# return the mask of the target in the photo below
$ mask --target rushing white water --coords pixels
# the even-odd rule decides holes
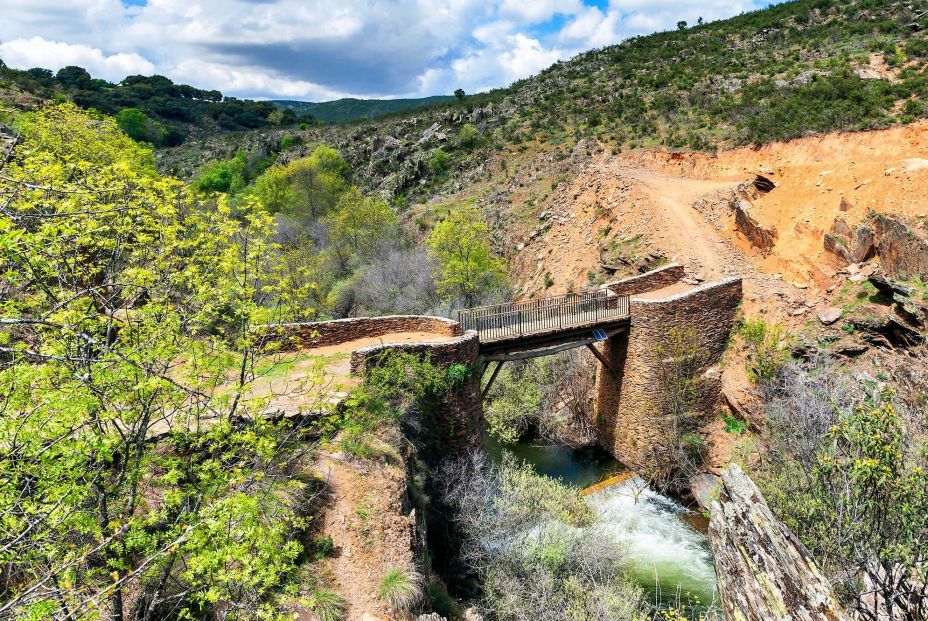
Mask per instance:
[[[681,517],[689,510],[678,503],[648,488],[640,478],[632,478],[625,482],[608,487],[587,497],[600,519],[596,527],[597,535],[612,536],[624,551],[629,574],[648,591],[659,595],[659,601],[668,604],[676,600],[678,588],[683,603],[694,603],[696,597],[705,606],[712,601],[716,585],[711,552],[707,536],[694,528]]]

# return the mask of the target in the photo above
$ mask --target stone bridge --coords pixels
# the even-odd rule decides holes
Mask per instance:
[[[350,368],[354,374],[388,348],[428,356],[440,367],[460,363],[480,369],[448,398],[446,419],[440,421],[444,455],[462,451],[483,442],[482,399],[505,362],[552,354],[576,347],[588,347],[599,361],[594,399],[601,444],[621,462],[632,469],[646,465],[661,448],[662,426],[657,399],[660,346],[673,328],[683,328],[694,334],[700,352],[698,408],[707,417],[715,416],[722,392],[719,365],[742,297],[741,279],[732,277],[696,286],[684,285],[684,267],[674,264],[644,274],[610,283],[594,291],[526,302],[460,310],[457,321],[432,317],[402,316],[352,319],[271,327],[278,336],[293,347],[311,349],[404,333],[435,335],[417,342],[379,343],[352,350]],[[486,375],[493,362],[496,369]]]

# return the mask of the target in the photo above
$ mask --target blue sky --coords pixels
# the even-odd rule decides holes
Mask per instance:
[[[459,87],[472,92],[503,86],[585,50],[616,43],[628,37],[674,27],[678,20],[721,19],[768,4],[752,0],[416,0],[0,0],[0,57],[10,66],[21,68],[41,66],[56,70],[71,63],[84,66],[93,74],[115,82],[130,74],[160,73],[182,82],[240,97],[324,100],[342,97],[406,97],[450,93]]]

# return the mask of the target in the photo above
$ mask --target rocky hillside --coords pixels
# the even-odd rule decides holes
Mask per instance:
[[[839,130],[867,130],[913,121],[928,114],[922,95],[927,85],[923,70],[928,54],[928,15],[907,2],[797,0],[730,19],[632,39],[621,44],[587,52],[509,87],[423,110],[401,112],[385,119],[348,126],[313,128],[299,133],[308,141],[321,141],[341,149],[364,187],[395,197],[426,198],[439,191],[458,190],[493,156],[529,152],[562,159],[581,139],[588,139],[613,152],[643,147],[712,151],[749,144],[759,144]],[[188,175],[200,157],[227,153],[239,145],[274,141],[274,137],[254,133],[236,137],[214,136],[189,147],[165,152],[166,169]]]

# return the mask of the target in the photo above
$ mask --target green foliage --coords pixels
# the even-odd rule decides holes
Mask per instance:
[[[381,200],[364,196],[355,186],[343,193],[337,203],[334,211],[323,219],[329,231],[330,251],[336,258],[342,270],[346,272],[362,264],[371,262],[383,246],[384,239],[392,239],[399,235],[397,217],[395,211]]]
[[[378,597],[394,610],[407,611],[422,598],[422,577],[415,571],[394,567],[387,571],[382,579],[378,588]]]
[[[427,165],[430,172],[437,175],[445,172],[449,167],[451,159],[449,155],[443,149],[439,148],[434,150],[428,160]]]
[[[335,548],[334,542],[330,536],[317,536],[313,538],[314,559],[321,560],[329,556],[334,552]]]
[[[444,499],[456,509],[456,519],[463,541],[463,557],[481,581],[483,607],[496,618],[525,620],[559,615],[568,619],[605,619],[611,621],[642,620],[644,605],[641,591],[627,582],[622,565],[622,554],[612,538],[596,536],[595,513],[576,490],[555,480],[535,474],[531,467],[506,455],[500,465],[489,465],[476,459],[448,464],[443,473],[448,489]]]
[[[802,432],[795,445],[782,442],[773,445],[771,466],[760,476],[765,494],[782,519],[826,566],[845,575],[848,570],[868,573],[874,587],[862,590],[853,581],[842,586],[863,602],[876,595],[897,610],[918,610],[928,602],[928,592],[921,577],[928,554],[928,465],[923,439],[911,434],[912,420],[907,421],[901,416],[890,392],[884,392],[846,405],[832,401],[834,423],[820,434]],[[783,422],[774,420],[776,438],[796,432],[776,427]]]
[[[563,483],[559,480],[536,474],[530,465],[507,456],[499,473],[500,477],[498,491],[499,496],[496,500],[497,509],[519,520],[550,518],[574,527],[582,527],[592,525],[595,519],[595,513],[579,494],[579,491]]]
[[[454,99],[449,96],[431,96],[422,98],[398,99],[365,99],[345,98],[324,102],[312,102],[285,100],[274,100],[270,102],[277,106],[283,106],[299,115],[299,119],[307,119],[327,123],[344,123],[362,120],[371,120],[388,115],[399,113],[445,102]]]
[[[413,354],[386,351],[367,363],[363,371],[363,382],[352,390],[345,401],[345,412],[342,423],[342,448],[346,451],[365,458],[376,457],[379,452],[372,443],[378,431],[397,424],[407,412],[413,410],[427,426],[433,423],[446,394],[455,387],[448,372],[431,364],[430,358],[421,358]]]
[[[792,89],[777,88],[772,82],[756,84],[745,89],[742,100],[754,110],[746,115],[742,125],[749,142],[760,144],[837,130],[850,131],[871,129],[884,126],[890,110],[899,96],[890,83],[879,80],[862,79],[848,69],[839,75],[818,77],[809,84]]]
[[[299,431],[264,417],[261,402],[247,397],[256,366],[270,356],[254,328],[286,313],[289,285],[275,269],[271,219],[253,199],[232,209],[224,198],[201,204],[178,182],[156,174],[151,151],[126,136],[112,119],[90,117],[68,103],[21,116],[15,121],[24,138],[15,158],[6,165],[0,187],[6,205],[0,218],[0,385],[0,481],[0,564],[15,571],[0,583],[0,605],[13,616],[90,618],[96,605],[127,616],[131,597],[149,597],[153,611],[168,604],[181,618],[205,615],[221,602],[239,609],[243,618],[275,618],[272,597],[288,584],[301,548],[297,534],[306,524],[300,508],[304,485],[281,474],[305,453]],[[169,577],[174,586],[168,595],[162,588]]]
[[[762,318],[750,321],[745,321],[740,328],[739,332],[743,339],[748,353],[747,369],[749,378],[755,383],[773,380],[777,378],[780,370],[789,359],[789,354],[785,337],[782,327],[778,324],[768,324]]]
[[[120,111],[116,118],[121,129],[130,137],[137,141],[141,142],[150,141],[149,119],[142,111],[136,108],[127,108]]]
[[[489,433],[505,444],[513,443],[519,440],[529,427],[538,420],[543,406],[544,394],[543,387],[549,385],[552,380],[551,368],[545,362],[532,360],[521,364],[509,364],[499,373],[485,408],[485,417]]]
[[[458,131],[456,138],[457,143],[459,147],[467,149],[473,148],[477,144],[479,137],[478,129],[472,124],[469,123],[462,126]]]
[[[271,123],[288,124],[296,120],[292,112],[279,110],[269,103],[226,98],[217,90],[202,90],[188,85],[176,84],[164,76],[129,76],[117,85],[93,77],[82,67],[70,66],[61,69],[53,76],[49,71],[38,68],[22,71],[0,66],[0,79],[8,80],[41,97],[59,100],[70,100],[81,107],[116,116],[127,110],[138,110],[148,119],[146,132],[133,133],[142,127],[138,124],[139,116],[126,122],[133,128],[126,131],[136,139],[153,143],[160,146],[177,146],[185,140],[189,126],[216,126],[225,130],[255,129]]]
[[[210,162],[203,167],[198,176],[191,185],[195,190],[206,193],[218,192],[227,193],[237,193],[243,190],[247,182],[245,175],[245,153],[239,150],[232,160],[218,160]]]
[[[720,415],[724,422],[724,428],[726,432],[738,435],[744,434],[747,430],[747,423],[741,419],[729,414],[724,414]]]
[[[488,228],[477,209],[469,205],[464,205],[451,212],[447,219],[436,225],[426,242],[438,261],[440,268],[439,289],[446,300],[459,300],[466,306],[474,306],[480,299],[503,286],[505,282],[505,274],[501,261],[492,253],[487,242]]]
[[[310,598],[310,606],[313,611],[320,621],[342,621],[345,616],[347,606],[343,598],[334,591],[329,589],[316,589]]]

